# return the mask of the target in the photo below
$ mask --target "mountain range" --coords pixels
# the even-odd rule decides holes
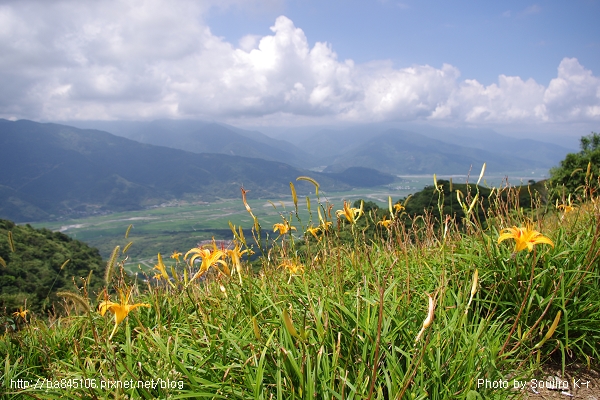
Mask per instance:
[[[139,142],[178,149],[198,153],[213,153],[242,156],[286,163],[301,168],[307,168],[316,163],[316,159],[309,153],[302,150],[289,142],[272,138],[257,131],[244,130],[227,125],[200,121],[178,120],[157,120],[153,121],[85,121],[70,122],[66,124],[86,129],[98,129]]]
[[[361,169],[362,176],[352,169],[340,174],[330,175],[302,170],[281,162],[215,153],[197,153],[141,143],[102,131],[82,129],[56,124],[45,124],[24,120],[16,121],[0,120],[0,217],[18,221],[31,221],[68,216],[86,215],[97,213],[132,210],[159,204],[172,199],[189,199],[206,201],[240,196],[240,186],[250,191],[248,197],[267,197],[277,194],[289,194],[289,184],[299,176],[308,174],[318,181],[325,190],[347,190],[353,187],[393,182],[393,177],[374,170]],[[296,182],[298,193],[306,193],[314,188],[309,182]]]
[[[487,162],[488,173],[507,174],[537,169],[545,172],[565,157],[569,150],[558,145],[535,140],[510,138],[491,131],[462,131],[426,130],[421,133],[401,129],[377,126],[358,126],[342,129],[321,129],[307,134],[289,137],[290,141],[271,137],[259,132],[211,122],[178,120],[137,121],[90,121],[73,123],[80,127],[61,124],[0,120],[0,218],[8,218],[19,222],[138,209],[177,199],[208,201],[239,196],[241,186],[250,191],[249,197],[270,197],[276,194],[289,194],[289,182],[302,175],[311,175],[330,191],[387,184],[396,179],[393,175],[428,174],[465,174]],[[312,190],[311,184],[300,182],[297,187],[300,193]]]
[[[140,142],[176,148],[199,153],[209,152],[252,157],[284,162],[299,168],[310,168],[332,172],[340,172],[350,167],[366,167],[397,175],[422,174],[466,174],[472,167],[478,169],[485,161],[491,174],[522,174],[535,169],[545,171],[558,164],[571,150],[556,144],[532,139],[508,137],[492,130],[474,129],[444,129],[429,127],[419,127],[419,132],[379,124],[359,125],[341,129],[326,128],[281,135],[275,138],[254,130],[246,130],[223,124],[194,121],[157,120],[148,122],[97,121],[73,122],[77,127],[102,129]]]

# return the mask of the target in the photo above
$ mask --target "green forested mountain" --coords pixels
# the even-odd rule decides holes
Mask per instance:
[[[60,299],[55,294],[59,291],[75,291],[75,283],[79,288],[84,286],[83,279],[90,277],[87,287],[90,297],[102,286],[105,266],[98,250],[58,232],[53,232],[46,229],[35,229],[28,225],[18,226],[8,220],[0,220],[0,256],[6,265],[0,265],[0,309],[4,309],[8,312],[13,312],[19,307],[24,307],[36,313],[50,311],[52,304]],[[8,232],[11,232],[14,252],[9,241]]]
[[[289,182],[309,173],[283,163],[223,154],[197,154],[169,148],[143,144],[102,131],[84,130],[57,124],[43,124],[25,120],[15,121],[0,120],[0,216],[17,221],[32,221],[68,215],[73,216],[101,212],[132,210],[174,199],[190,198],[200,200],[211,200],[221,197],[230,198],[239,196],[241,185],[248,189],[250,198],[289,193]],[[348,184],[327,175],[311,173],[326,190],[344,190],[350,188]],[[310,183],[298,182],[297,188],[300,193],[313,189]]]

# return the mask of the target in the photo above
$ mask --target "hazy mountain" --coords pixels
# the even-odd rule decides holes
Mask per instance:
[[[14,121],[0,120],[0,216],[18,221],[33,221],[63,215],[88,214],[92,212],[131,210],[177,198],[189,198],[209,200],[221,197],[231,198],[240,196],[240,185],[250,190],[250,197],[267,197],[276,194],[289,194],[289,182],[301,175],[310,175],[319,181],[324,190],[345,190],[352,186],[334,177],[298,169],[283,163],[251,158],[218,154],[200,154],[140,143],[97,130],[84,130],[57,124],[42,124],[26,120]],[[297,188],[300,193],[314,189],[310,183],[298,182]]]
[[[451,129],[423,129],[422,134],[449,143],[489,151],[495,154],[521,158],[521,159],[533,161],[538,168],[550,168],[557,165],[565,157],[567,153],[575,151],[575,150],[552,143],[526,138],[518,138],[502,135],[492,130],[486,129],[471,129],[467,130]]]
[[[390,130],[382,134],[370,139],[346,153],[335,158],[325,172],[338,172],[354,166],[367,167],[394,174],[421,174],[425,173],[452,174],[466,174],[472,166],[479,168],[485,161],[490,171],[517,171],[540,167],[540,163],[484,150],[451,144],[412,132],[397,130]]]
[[[559,163],[572,149],[538,140],[509,137],[488,129],[466,128],[442,128],[425,125],[410,125],[410,129],[389,128],[395,125],[391,123],[361,124],[342,128],[308,127],[290,128],[278,133],[277,139],[254,130],[246,130],[227,125],[197,121],[173,120],[158,120],[149,122],[130,122],[126,121],[110,122],[96,121],[75,123],[76,126],[101,128],[115,134],[145,143],[171,147],[199,153],[206,152],[245,156],[283,162],[302,168],[330,166],[326,171],[339,171],[348,167],[359,166],[376,168],[386,172],[407,174],[414,170],[424,171],[429,161],[420,157],[424,154],[436,163],[435,172],[450,170],[466,174],[465,165],[471,165],[463,159],[476,160],[477,164],[484,158],[492,162],[496,173],[521,172],[533,169],[547,170]],[[429,142],[435,147],[411,155],[403,154],[396,139],[391,148],[384,151],[391,163],[378,162],[374,153],[370,156],[365,154],[373,151],[364,149],[372,140],[381,143],[389,139],[388,134],[393,131],[411,131],[417,138],[422,136],[446,143],[451,146],[441,146],[436,142]],[[412,167],[402,167],[402,160],[396,160],[395,156],[416,160]],[[424,168],[414,166],[423,162]],[[455,156],[464,160],[454,160]],[[273,134],[273,130],[265,130]],[[463,149],[458,151],[456,146]]]
[[[357,127],[349,128],[343,130],[323,129],[316,131],[314,134],[306,136],[302,141],[298,142],[297,146],[308,153],[318,157],[320,165],[328,165],[333,161],[332,157],[346,154],[362,145],[362,144],[381,133],[367,130],[360,126]]]
[[[445,129],[422,126],[420,132],[397,129],[383,129],[385,125],[371,124],[336,130],[330,129],[321,129],[311,134],[305,132],[294,140],[298,147],[318,158],[319,165],[328,165],[327,171],[337,171],[353,166],[364,166],[391,173],[405,174],[418,173],[466,173],[471,162],[478,164],[485,162],[496,172],[508,172],[525,171],[533,169],[549,169],[559,163],[572,150],[558,145],[537,140],[507,137],[491,130],[469,129]]]
[[[85,121],[68,123],[74,126],[87,129],[100,129],[138,142],[174,148],[197,153],[215,153],[241,156],[283,162],[298,167],[305,168],[315,165],[314,157],[298,148],[289,142],[272,138],[260,132],[241,129],[227,125],[200,121],[182,120],[156,120],[147,122],[141,121]]]

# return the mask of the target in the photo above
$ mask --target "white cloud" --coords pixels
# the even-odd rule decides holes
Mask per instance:
[[[578,63],[577,59],[571,58],[564,58],[558,68],[558,77],[552,80],[544,94],[544,103],[549,113],[553,114],[557,120],[585,119],[591,119],[596,120],[600,119],[600,79],[592,75],[592,72],[586,69]]]
[[[311,45],[302,30],[284,16],[277,18],[269,36],[246,35],[235,45],[213,35],[203,19],[212,2],[149,0],[108,0],[101,2],[84,2],[65,0],[49,2],[24,1],[0,3],[0,83],[3,89],[0,99],[0,116],[51,120],[94,119],[198,118],[236,121],[301,122],[363,122],[389,120],[422,120],[485,124],[538,123],[600,121],[600,80],[575,59],[565,58],[559,65],[557,77],[546,87],[530,79],[500,75],[497,83],[486,86],[468,77],[461,78],[457,67],[445,64],[439,68],[421,64],[399,69],[384,60],[357,65],[351,60],[340,60],[330,43],[320,42]],[[242,7],[242,1],[231,0],[223,5]],[[534,7],[528,12],[540,12]]]
[[[518,14],[518,17],[525,17],[531,15],[540,13],[542,10],[542,9],[539,5],[535,4],[528,7],[527,7]]]

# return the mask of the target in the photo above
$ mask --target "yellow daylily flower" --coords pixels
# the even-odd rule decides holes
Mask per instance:
[[[225,256],[225,252],[217,248],[217,247],[214,241],[213,244],[212,249],[204,248],[194,248],[190,250],[185,254],[184,258],[186,261],[190,254],[194,254],[189,258],[189,264],[193,266],[195,260],[201,257],[202,261],[199,271],[189,280],[188,284],[208,271],[210,267],[219,264],[224,268],[224,273],[230,277],[230,272],[226,262],[221,259]]]
[[[182,255],[182,253],[181,252],[173,251],[173,252],[170,257],[172,259],[176,259],[177,262],[179,262]]]
[[[515,227],[503,229],[502,233],[498,239],[498,244],[507,239],[515,239],[515,253],[526,249],[529,251],[533,250],[534,245],[539,244],[547,244],[554,247],[554,243],[547,237],[536,231],[529,225],[525,227]]]
[[[406,206],[412,195],[409,195],[404,201],[404,203],[399,202],[393,205],[394,211],[396,213],[401,213],[405,211],[406,210]]]
[[[245,253],[251,254],[251,250],[247,249],[240,251],[239,243],[236,242],[234,248],[226,251],[227,254],[231,260],[232,264],[232,272],[237,272],[239,277],[240,283],[242,283],[241,272],[241,256]]]
[[[312,227],[312,226],[309,228],[307,228],[306,233],[308,233],[312,234],[315,238],[315,239],[320,240],[320,238],[316,235],[321,231],[321,227],[320,226],[316,227]]]
[[[289,260],[284,260],[282,264],[280,264],[279,268],[285,268],[289,271],[291,275],[297,275],[303,272],[305,267],[301,264],[300,264],[288,259]]]
[[[384,216],[383,220],[378,222],[378,225],[381,225],[385,227],[385,228],[389,228],[390,224],[394,221],[391,220],[387,220],[387,218],[388,217]]]
[[[324,233],[328,231],[332,224],[332,222],[328,221],[324,221],[322,220],[320,225],[316,227],[312,227],[308,228],[307,229],[305,233],[309,233],[313,235],[317,240],[321,240],[323,236],[316,236],[320,233]]]
[[[561,204],[557,206],[557,209],[561,209],[563,210],[565,214],[570,212],[574,210],[575,210],[576,207],[569,205]]]
[[[399,212],[405,210],[405,206],[399,203],[397,203],[393,205],[395,212]]]
[[[287,233],[291,230],[296,230],[296,228],[290,225],[288,221],[286,220],[285,219],[283,223],[275,223],[273,226],[273,231],[275,232],[279,230],[279,235],[283,235]]]
[[[25,309],[24,310],[21,306],[19,309],[20,310],[12,313],[12,314],[15,318],[18,317],[19,317],[25,321],[26,320],[26,316],[29,312],[29,310]]]
[[[120,299],[120,303],[116,303],[108,300],[102,301],[99,305],[99,312],[103,317],[107,311],[113,312],[115,316],[115,325],[111,334],[109,337],[109,341],[112,338],[117,329],[119,325],[127,316],[129,312],[139,307],[150,307],[150,304],[144,303],[128,304],[131,291],[125,296],[121,290],[119,291]]]
[[[335,215],[339,218],[343,215],[350,223],[355,224],[360,217],[363,213],[363,207],[364,203],[362,201],[360,209],[355,208],[350,206],[350,202],[344,201],[344,205],[343,210],[337,210]]]

